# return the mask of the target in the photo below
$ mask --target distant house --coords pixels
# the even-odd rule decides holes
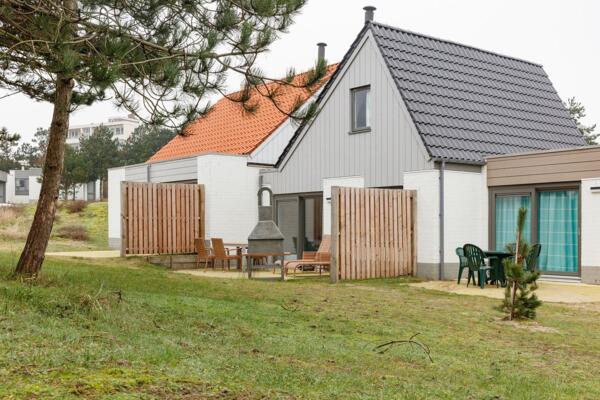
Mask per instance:
[[[511,57],[373,22],[367,12],[366,23],[318,99],[319,111],[315,118],[298,129],[273,168],[261,171],[262,184],[271,188],[275,195],[277,223],[286,237],[286,250],[297,253],[314,248],[323,235],[331,232],[330,198],[332,186],[412,189],[417,191],[418,229],[417,274],[424,277],[454,279],[458,269],[455,248],[472,242],[483,248],[501,249],[514,238],[516,213],[520,205],[529,205],[531,240],[542,243],[540,268],[544,274],[578,280],[583,268],[579,254],[592,266],[600,267],[600,256],[589,258],[594,247],[580,248],[577,227],[581,218],[576,210],[561,212],[552,209],[552,204],[578,204],[582,177],[571,173],[572,185],[554,185],[562,178],[546,176],[546,184],[532,185],[530,181],[507,178],[501,182],[508,187],[491,189],[494,177],[512,161],[494,161],[494,171],[487,171],[486,161],[489,157],[526,152],[566,149],[585,145],[584,140],[541,65]],[[551,234],[563,228],[563,224],[570,226],[569,237]],[[600,167],[590,166],[591,172],[600,174]],[[582,209],[590,209],[592,203],[583,203]],[[549,168],[537,164],[537,170]],[[521,181],[531,185],[522,188]],[[584,201],[595,199],[586,195]]]
[[[124,143],[131,135],[136,128],[140,125],[140,121],[132,115],[125,117],[110,117],[107,122],[99,123],[93,123],[74,125],[70,125],[69,128],[66,143],[77,148],[81,139],[90,136],[94,131],[94,130],[101,126],[105,127],[111,131],[115,139],[119,140],[119,142]]]
[[[108,174],[109,220],[109,241],[112,247],[120,247],[121,224],[120,181],[167,183],[193,183],[204,184],[206,188],[206,231],[208,237],[222,237],[228,242],[244,243],[258,218],[257,201],[260,166],[273,164],[277,160],[297,128],[297,123],[281,110],[290,111],[297,99],[304,101],[304,106],[312,102],[336,69],[336,65],[331,65],[325,78],[317,85],[310,89],[299,87],[305,78],[305,74],[298,74],[294,79],[295,86],[288,86],[270,82],[268,89],[274,90],[278,87],[277,107],[267,98],[255,91],[250,102],[258,106],[254,113],[245,112],[240,104],[227,98],[220,99],[206,115],[189,125],[183,135],[178,135],[151,157],[146,163],[110,169]],[[320,55],[324,57],[324,45],[320,45]],[[227,97],[236,97],[235,92]]]
[[[42,168],[30,168],[32,169],[11,170],[7,172],[0,171],[0,204],[24,204],[37,201],[41,190],[41,184]],[[76,190],[75,197],[76,200],[94,201],[99,200],[99,181],[78,185]],[[72,197],[73,196],[69,196],[69,201]]]

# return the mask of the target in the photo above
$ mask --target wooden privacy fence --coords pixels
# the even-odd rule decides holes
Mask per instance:
[[[334,187],[332,191],[332,254],[331,281],[391,277],[415,274],[416,266],[416,192],[403,190],[350,188]]]
[[[204,223],[205,219],[204,185],[178,184],[122,182],[121,188],[122,232],[121,254],[180,254],[196,252],[194,238],[203,238],[205,231]]]

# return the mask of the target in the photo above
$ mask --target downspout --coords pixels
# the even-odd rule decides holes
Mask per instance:
[[[442,280],[444,263],[444,224],[445,218],[444,213],[445,203],[444,199],[445,179],[445,161],[446,160],[442,159],[440,164],[439,181],[439,244],[439,259],[438,280]]]

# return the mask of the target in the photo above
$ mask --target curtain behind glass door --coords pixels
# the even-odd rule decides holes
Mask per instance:
[[[497,251],[505,251],[507,244],[516,242],[516,237],[518,210],[524,206],[528,210],[522,239],[530,243],[531,239],[531,200],[529,195],[498,195],[495,200],[495,243]]]
[[[559,273],[573,274],[578,272],[579,258],[578,231],[579,227],[579,194],[577,190],[568,190],[566,191],[557,191],[539,192],[538,197],[538,230],[539,242],[542,246],[538,266],[541,271]]]

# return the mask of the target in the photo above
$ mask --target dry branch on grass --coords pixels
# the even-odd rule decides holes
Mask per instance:
[[[433,364],[433,359],[431,355],[431,351],[429,347],[425,344],[413,339],[421,333],[415,333],[407,340],[396,340],[387,342],[377,346],[372,350],[380,354],[384,354],[393,347],[399,345],[407,344],[421,349],[427,356]]]

